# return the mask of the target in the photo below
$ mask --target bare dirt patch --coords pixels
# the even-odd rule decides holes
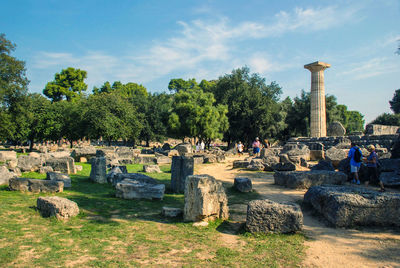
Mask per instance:
[[[393,230],[385,228],[373,228],[347,229],[333,228],[329,227],[317,217],[308,211],[304,211],[304,234],[308,238],[305,244],[307,248],[306,253],[306,257],[302,265],[305,267],[400,267],[400,255],[397,251],[400,246],[400,232],[397,230]],[[287,201],[301,203],[306,190],[295,190],[282,187],[273,184],[273,177],[272,173],[260,172],[251,172],[239,169],[232,169],[232,161],[241,158],[235,157],[228,157],[225,163],[207,164],[199,165],[195,167],[195,174],[208,174],[225,183],[233,184],[234,177],[248,177],[252,179],[253,187],[262,197],[278,202]],[[247,204],[236,204],[230,208],[233,213],[234,220],[240,220],[245,221]],[[223,235],[220,237],[228,242],[225,244],[230,244],[233,240],[230,235]]]

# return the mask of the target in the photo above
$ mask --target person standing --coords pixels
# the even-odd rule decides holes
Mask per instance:
[[[360,149],[358,148],[354,142],[352,142],[351,145],[351,149],[350,149],[348,154],[348,158],[350,158],[350,169],[353,179],[352,178],[352,183],[357,183],[355,184],[360,185],[359,174],[358,174],[362,161],[362,153]]]
[[[260,154],[260,150],[261,144],[258,137],[256,137],[256,138],[252,145],[253,149],[253,153],[257,158]]]
[[[367,164],[368,172],[368,179],[365,183],[366,186],[368,186],[369,182],[376,183],[378,183],[380,187],[380,192],[384,192],[385,190],[383,183],[380,179],[379,181],[377,163],[378,159],[377,155],[375,151],[375,146],[373,145],[369,145],[367,149],[370,153],[366,160]]]
[[[204,152],[205,148],[205,144],[203,140],[202,140],[200,144],[200,148],[201,152]]]
[[[243,151],[244,147],[241,141],[239,141],[238,145],[237,143],[237,148],[238,154],[239,156],[243,155]]]

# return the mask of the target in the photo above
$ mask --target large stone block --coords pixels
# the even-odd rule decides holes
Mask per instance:
[[[234,188],[239,191],[242,192],[251,192],[252,190],[252,183],[251,179],[247,178],[235,178],[234,181]]]
[[[30,156],[26,155],[20,155],[18,158],[18,162],[17,167],[21,169],[21,171],[26,172],[35,171],[39,170],[43,163],[43,159],[39,156],[39,157]]]
[[[234,160],[233,163],[233,168],[247,168],[247,167],[250,163],[250,161],[244,160]]]
[[[0,162],[12,161],[16,161],[17,159],[17,153],[14,151],[0,151]]]
[[[322,170],[317,170],[315,171],[310,171],[302,172],[304,171],[281,172],[275,172],[274,177],[275,184],[283,186],[290,188],[301,189],[306,189],[312,186],[326,184],[341,184],[345,183],[347,179],[347,175],[341,172],[330,171]]]
[[[294,203],[277,203],[270,200],[254,200],[249,202],[247,209],[247,213],[246,226],[247,230],[253,233],[292,233],[301,230],[303,226],[303,215],[299,205]]]
[[[126,179],[138,181],[144,183],[154,184],[158,184],[160,183],[156,180],[146,175],[138,173],[118,173],[114,176],[112,177],[111,182],[113,186],[116,186],[117,183],[121,182]]]
[[[90,178],[93,182],[104,184],[102,183],[107,183],[106,170],[106,158],[104,157],[96,157],[91,159],[91,167]]]
[[[335,169],[330,161],[321,160],[320,162],[319,160],[319,163],[311,168],[312,171],[321,170],[335,171]]]
[[[148,173],[161,173],[160,167],[157,165],[143,165],[143,172]]]
[[[228,202],[226,194],[221,182],[216,181],[212,176],[206,175],[191,175],[186,178],[185,189],[184,221],[207,221],[219,218],[224,220],[229,218]]]
[[[124,179],[124,180],[116,184],[116,197],[127,199],[150,199],[162,200],[165,190],[165,184],[154,184],[146,182],[135,180],[128,179]]]
[[[61,181],[64,183],[64,187],[66,188],[70,188],[72,186],[71,181],[71,177],[66,174],[64,174],[56,172],[47,172],[46,175],[46,179],[48,180],[57,181]]]
[[[344,136],[346,134],[346,130],[343,125],[339,122],[338,121],[334,121],[328,126],[327,133],[328,136]]]
[[[42,180],[38,179],[20,178],[11,178],[9,181],[9,186],[10,190],[17,191],[26,191],[38,193],[39,192],[44,192],[44,193],[48,192],[53,193],[58,192],[62,192],[64,187],[64,183],[60,181]]]
[[[311,205],[316,211],[320,213],[332,224],[337,227],[374,226],[400,226],[400,193],[382,193],[364,188],[351,186],[314,186],[308,190],[304,197],[304,203]]]
[[[339,166],[339,162],[342,160],[347,158],[349,150],[347,149],[338,149],[335,147],[333,147],[325,151],[325,159],[331,161],[334,167],[336,168]]]
[[[364,132],[368,135],[390,135],[398,133],[400,126],[393,126],[374,124],[369,124],[366,127],[366,131]]]
[[[194,161],[193,157],[183,156],[175,156],[172,158],[171,173],[171,188],[173,192],[178,193],[183,193],[185,189],[185,181],[187,176],[192,175],[193,175],[194,169]]]
[[[53,169],[53,171],[57,171],[63,173],[70,174],[74,174],[76,173],[75,166],[75,162],[73,158],[71,157],[66,157],[62,158],[50,158],[46,160],[46,166],[51,166]]]
[[[157,162],[157,161],[156,157],[152,156],[135,156],[134,159],[134,163],[139,164],[156,164]]]
[[[76,162],[81,162],[81,159],[84,158],[90,161],[90,159],[96,156],[96,148],[93,146],[86,146],[88,147],[75,148],[71,153],[71,157],[73,157]]]
[[[39,197],[37,200],[37,207],[43,217],[49,217],[53,216],[60,220],[60,219],[64,220],[75,216],[79,214],[79,208],[77,203],[65,198],[54,196],[52,197]]]
[[[7,185],[9,184],[9,180],[15,176],[15,174],[11,172],[4,166],[0,166],[0,185]]]
[[[180,156],[183,156],[187,154],[191,154],[193,153],[193,149],[192,144],[188,143],[181,143],[177,145],[176,145],[174,149],[178,151]]]

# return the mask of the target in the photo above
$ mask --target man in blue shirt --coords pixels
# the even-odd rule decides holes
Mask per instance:
[[[350,170],[353,176],[352,184],[353,183],[357,183],[356,184],[360,185],[360,182],[358,174],[362,161],[362,153],[360,149],[358,148],[354,142],[351,143],[351,148],[348,154],[348,158],[350,158]]]

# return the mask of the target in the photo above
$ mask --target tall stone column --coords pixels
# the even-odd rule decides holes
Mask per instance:
[[[326,109],[325,98],[324,75],[324,70],[330,67],[330,64],[318,61],[316,62],[305,65],[303,67],[311,72],[311,109],[310,127],[311,137],[326,137]]]

